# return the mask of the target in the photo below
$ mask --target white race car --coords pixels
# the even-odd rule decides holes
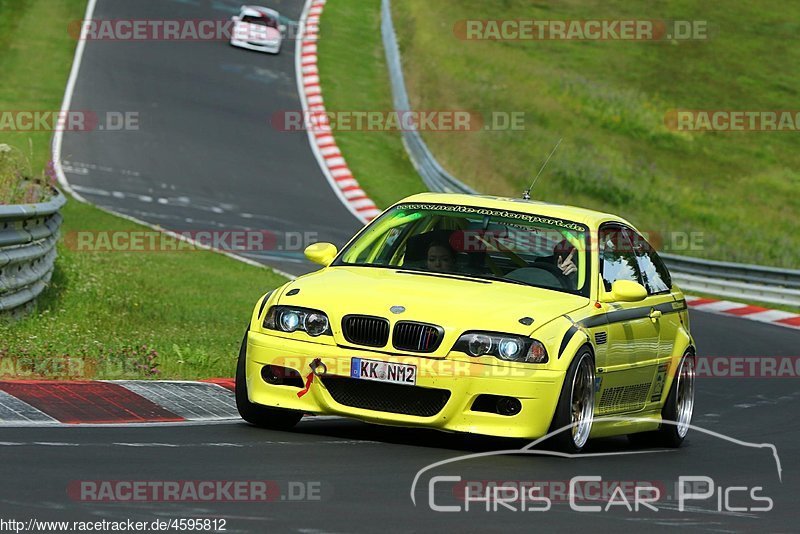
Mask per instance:
[[[239,15],[232,17],[234,25],[230,43],[234,46],[278,55],[282,42],[282,35],[286,28],[279,23],[280,14],[272,9],[256,6],[245,6],[241,8]]]

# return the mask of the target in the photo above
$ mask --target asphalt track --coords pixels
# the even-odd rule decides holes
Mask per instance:
[[[303,257],[300,236],[343,245],[361,225],[341,203],[327,183],[314,158],[305,132],[282,132],[270,123],[276,113],[300,110],[294,62],[295,40],[286,38],[282,52],[276,56],[234,48],[224,41],[88,41],[70,109],[92,111],[104,118],[106,112],[138,112],[138,130],[113,131],[96,129],[88,132],[65,132],[61,157],[67,179],[78,193],[97,205],[176,231],[258,230],[271,232],[277,237],[271,249],[244,251],[242,255],[297,275],[314,269]],[[229,0],[99,0],[95,10],[95,19],[140,19],[159,20],[190,19],[227,19],[238,12],[241,2]],[[303,7],[301,0],[270,2],[284,16],[297,22]]]
[[[367,425],[339,419],[304,420],[293,432],[260,431],[243,423],[130,427],[25,427],[0,429],[0,515],[3,519],[100,520],[143,520],[210,517],[227,519],[227,532],[324,532],[436,530],[453,531],[504,531],[515,529],[618,531],[629,528],[659,531],[677,527],[711,531],[796,531],[800,431],[798,378],[699,378],[694,425],[746,442],[775,444],[782,465],[781,479],[771,452],[693,430],[680,450],[632,449],[624,438],[593,441],[585,457],[569,459],[538,455],[490,456],[454,463],[423,474],[411,503],[411,485],[417,472],[431,463],[470,453],[522,447],[524,443]],[[267,119],[275,110],[298,109],[291,41],[278,58],[234,49],[223,43],[88,43],[72,109],[141,111],[140,132],[68,133],[62,150],[68,178],[89,201],[175,230],[254,227],[274,230],[319,232],[319,238],[342,242],[359,225],[333,194],[316,165],[303,134],[282,134],[270,129]],[[666,490],[657,512],[616,507],[610,512],[578,512],[557,501],[548,512],[486,511],[479,502],[463,513],[433,512],[429,506],[428,482],[433,474],[483,480],[567,482],[574,476],[597,475],[608,481],[650,481]],[[83,480],[273,480],[286,498],[288,481],[319,484],[319,500],[277,499],[269,503],[82,502],[66,494],[71,482]],[[692,326],[701,356],[796,356],[800,334],[790,329],[692,311]],[[100,0],[96,18],[197,18],[229,16],[238,3],[207,0]],[[709,476],[718,486],[754,488],[775,501],[770,512],[729,511],[714,498],[691,502],[690,510],[678,511],[674,486],[679,476]],[[276,252],[256,258],[293,273],[309,268],[294,253]],[[459,504],[449,484],[437,484],[433,500],[439,504]],[[272,2],[292,19],[299,15],[301,2]],[[764,503],[738,497],[729,506],[753,507]],[[597,456],[593,453],[638,451],[646,454]]]
[[[509,455],[485,457],[451,464],[423,475],[416,490],[416,507],[409,496],[416,472],[432,463],[467,454],[523,447],[524,442],[375,426],[339,419],[306,419],[291,432],[264,431],[242,423],[124,427],[21,427],[0,429],[0,453],[3,483],[0,487],[0,518],[72,521],[225,518],[229,532],[295,531],[300,532],[406,531],[410,530],[491,531],[539,527],[558,530],[580,528],[611,532],[633,527],[659,531],[677,527],[708,531],[796,532],[800,422],[795,408],[800,397],[796,378],[755,379],[699,378],[694,425],[747,442],[775,444],[780,459],[781,479],[771,450],[748,447],[693,429],[681,450],[632,448],[624,437],[594,441],[583,458],[556,458],[540,455]],[[483,480],[568,482],[572,477],[596,475],[607,481],[647,481],[665,492],[655,511],[629,511],[620,505],[607,512],[576,512],[555,497],[548,512],[486,511],[483,503],[474,503],[468,513],[433,512],[428,505],[428,484],[432,475],[461,476],[463,480]],[[179,481],[183,480],[274,481],[282,496],[270,502],[86,502],[66,493],[71,483],[89,480]],[[800,336],[790,329],[694,312],[692,319],[701,356],[793,356]],[[720,511],[716,498],[687,503],[687,510],[678,511],[674,485],[679,476],[710,476],[720,487],[763,487],[756,494],[772,498],[775,507],[767,512]],[[436,485],[435,504],[457,506],[452,484]],[[288,490],[289,481],[315,490],[314,499],[293,501]],[[729,506],[759,506],[763,504],[734,494]],[[601,456],[591,454],[633,451],[647,453]]]

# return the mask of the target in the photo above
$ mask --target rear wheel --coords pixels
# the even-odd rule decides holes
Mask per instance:
[[[259,427],[280,430],[288,430],[295,426],[300,420],[303,414],[297,411],[270,408],[250,402],[248,396],[246,378],[246,363],[247,333],[245,333],[238,358],[235,385],[235,395],[237,408],[240,415],[247,422]]]
[[[550,432],[569,426],[551,438],[551,442],[560,450],[569,453],[577,453],[581,451],[587,442],[592,426],[594,414],[594,388],[595,366],[594,359],[588,348],[583,348],[573,360],[567,371],[556,411],[550,428]]]
[[[663,423],[657,433],[660,444],[669,447],[679,447],[687,435],[690,425],[694,408],[696,364],[695,355],[688,351],[682,359],[670,390],[669,396],[662,411],[662,417]]]
[[[630,441],[635,446],[656,446],[676,448],[680,447],[688,432],[690,425],[694,407],[696,364],[695,354],[688,352],[683,356],[674,379],[666,402],[662,410],[662,423],[659,429],[655,431],[627,435]]]

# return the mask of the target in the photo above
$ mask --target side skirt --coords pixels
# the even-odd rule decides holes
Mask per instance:
[[[618,414],[611,416],[595,417],[589,438],[595,438],[629,434],[639,432],[653,431],[658,429],[662,419],[659,406],[658,411],[640,412],[625,414]]]

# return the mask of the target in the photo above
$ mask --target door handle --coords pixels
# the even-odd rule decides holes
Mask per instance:
[[[662,312],[653,308],[650,313],[649,317],[653,323],[657,322],[662,316]]]

